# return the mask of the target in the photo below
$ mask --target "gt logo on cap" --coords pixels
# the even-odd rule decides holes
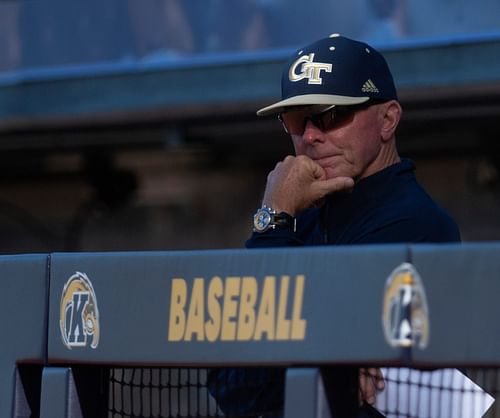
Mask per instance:
[[[302,56],[295,61],[290,67],[289,72],[289,77],[290,81],[294,82],[299,81],[305,78],[309,79],[308,80],[308,84],[322,84],[321,71],[332,72],[332,64],[328,63],[314,62],[314,53],[310,53],[312,54]],[[297,74],[296,71],[302,63],[301,69],[300,67],[301,72]]]

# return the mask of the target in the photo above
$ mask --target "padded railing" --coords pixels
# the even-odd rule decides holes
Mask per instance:
[[[164,410],[173,416],[223,416],[214,399],[206,393],[206,402],[192,391],[206,390],[206,369],[250,367],[286,367],[284,418],[336,416],[329,375],[352,367],[377,366],[433,370],[439,368],[460,369],[496,397],[496,376],[478,380],[476,371],[500,365],[500,244],[392,245],[185,252],[64,253],[0,257],[0,286],[3,302],[0,306],[5,331],[0,348],[0,417],[40,416],[44,418],[115,416],[162,416]],[[385,415],[413,417],[410,412],[393,411],[386,405]],[[417,388],[432,389],[431,381],[423,377]],[[428,391],[418,402],[432,402]],[[444,380],[439,390],[444,393],[449,385]],[[194,411],[182,401],[198,405]],[[433,416],[431,412],[418,412],[422,417]],[[384,393],[388,403],[399,404]],[[180,382],[188,382],[183,393]]]

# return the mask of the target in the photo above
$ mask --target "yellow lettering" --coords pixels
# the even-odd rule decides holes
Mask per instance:
[[[237,340],[242,341],[247,341],[251,339],[254,332],[255,322],[255,308],[257,297],[257,282],[255,278],[250,276],[242,277],[242,281],[239,310],[238,321]]]
[[[241,281],[240,277],[227,277],[225,283],[224,295],[221,340],[224,341],[231,341],[235,340],[236,334],[236,324],[235,320],[238,305],[235,299],[239,294],[240,282]]]
[[[214,276],[210,282],[207,294],[207,307],[209,318],[205,325],[205,333],[208,341],[213,342],[217,340],[219,336],[221,325],[221,309],[219,299],[223,294],[223,283],[220,277]]]
[[[263,288],[261,296],[261,300],[256,322],[254,338],[256,340],[260,340],[263,334],[267,332],[267,340],[274,340],[275,332],[274,333],[275,321],[275,296],[276,278],[273,276],[266,276],[264,280]]]
[[[207,283],[200,277],[193,279],[191,293],[186,279],[180,278],[172,278],[171,283],[168,331],[167,341],[234,341],[267,340],[272,341],[305,340],[307,321],[302,316],[305,282],[305,275],[297,275],[292,285],[292,276],[284,275],[279,278],[270,275],[264,277],[260,290],[259,281],[253,276],[230,276],[223,278],[215,276]],[[293,288],[293,298],[290,296]]]
[[[187,286],[185,280],[181,278],[174,278],[171,282],[171,289],[170,310],[168,334],[168,341],[180,341],[184,335],[185,319],[185,314],[184,309],[187,297]]]
[[[197,334],[197,341],[204,341],[204,282],[203,278],[195,278],[193,284],[186,325],[184,340],[187,341],[191,341],[193,334]]]
[[[302,313],[302,307],[304,291],[305,275],[296,275],[295,286],[294,300],[292,314],[292,325],[291,340],[303,340],[305,337],[306,326],[307,322],[301,317]]]
[[[287,305],[289,286],[290,276],[281,276],[281,283],[279,299],[278,311],[278,315],[276,329],[276,340],[285,340],[289,339],[290,331],[290,320],[286,318]]]

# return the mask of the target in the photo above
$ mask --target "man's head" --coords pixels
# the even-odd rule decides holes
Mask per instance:
[[[337,35],[332,35],[303,48],[292,57],[285,68],[282,79],[282,100],[258,111],[258,115],[278,114],[286,130],[292,137],[297,155],[306,155],[323,167],[327,178],[346,176],[359,180],[399,160],[395,146],[395,131],[401,115],[401,111],[394,82],[388,66],[382,55],[369,45]]]

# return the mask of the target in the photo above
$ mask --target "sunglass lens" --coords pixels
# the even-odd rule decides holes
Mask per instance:
[[[294,135],[302,135],[304,131],[306,119],[308,116],[308,112],[294,111],[289,112],[284,112],[281,116],[282,121],[288,133]]]

